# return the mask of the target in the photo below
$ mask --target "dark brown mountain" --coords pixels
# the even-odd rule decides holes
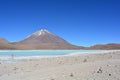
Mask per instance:
[[[116,44],[112,43],[113,44],[101,44],[92,46],[87,49],[94,49],[105,50],[118,49],[120,49],[120,44]]]
[[[54,34],[53,34],[46,30],[42,30],[38,31],[34,33],[25,39],[21,41],[14,44],[15,45],[24,47],[25,50],[25,48],[30,49],[82,49],[83,47],[73,45],[69,43],[63,39],[59,37]],[[18,49],[20,49],[19,47]]]

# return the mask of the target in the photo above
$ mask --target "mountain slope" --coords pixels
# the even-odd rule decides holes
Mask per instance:
[[[5,39],[4,38],[0,38],[0,49],[16,49],[9,43],[11,42],[9,42]]]
[[[34,33],[27,38],[22,41],[19,42],[22,44],[43,44],[47,43],[58,44],[62,44],[60,43],[65,44],[70,44],[68,42],[61,38],[51,33],[46,30],[42,30],[38,31]]]
[[[9,43],[6,39],[2,38],[0,38],[0,44],[8,44]]]
[[[23,46],[24,44],[25,47],[29,46],[30,48],[37,49],[80,49],[84,47],[79,47],[71,44],[66,41],[63,39],[53,34],[46,30],[41,30],[39,31],[38,31],[34,33],[25,39],[17,43],[16,45],[19,45],[17,46],[22,45]]]

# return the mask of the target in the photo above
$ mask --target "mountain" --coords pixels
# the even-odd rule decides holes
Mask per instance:
[[[0,38],[0,49],[14,49],[14,48],[10,43],[10,42],[3,38]]]
[[[119,49],[120,49],[120,44],[110,43],[112,44],[101,44],[92,46],[87,49],[93,49],[106,50]]]
[[[19,43],[24,44],[36,44],[34,45],[39,44],[48,44],[46,43],[55,44],[70,44],[68,42],[61,38],[51,33],[46,30],[42,30],[38,31],[34,33],[27,38],[19,42]]]
[[[6,39],[2,38],[0,38],[0,44],[8,44],[9,43]]]
[[[36,32],[31,35],[25,39],[21,41],[14,44],[14,45],[21,46],[28,49],[82,49],[83,47],[73,45],[69,43],[63,39],[52,33],[46,30],[42,30],[44,29],[41,30]]]
[[[0,49],[6,49],[21,50],[34,50],[49,49],[82,49],[97,50],[107,50],[116,49],[120,49],[120,44],[113,44],[115,43],[111,44],[102,44],[96,45],[89,47],[85,47],[73,45],[68,42],[60,37],[46,30],[42,29],[43,30],[40,30],[32,34],[23,40],[18,42],[11,43],[5,39],[4,38],[0,38]]]

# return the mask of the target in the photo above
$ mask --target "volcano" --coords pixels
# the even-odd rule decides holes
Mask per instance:
[[[33,49],[80,49],[84,47],[82,47],[73,45],[68,42],[60,37],[44,29],[40,30],[32,34],[23,40],[14,44],[15,45],[17,45],[20,50],[20,47],[18,46],[22,46],[25,50],[26,48],[30,49],[28,48]]]

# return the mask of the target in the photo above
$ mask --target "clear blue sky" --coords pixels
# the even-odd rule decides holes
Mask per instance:
[[[25,38],[32,33],[41,29],[46,29],[51,32],[63,38],[73,44],[77,45],[86,46],[90,46],[96,44],[115,43],[120,43],[120,0],[0,0],[0,37],[6,38],[8,40],[12,42],[17,41],[19,41]]]

